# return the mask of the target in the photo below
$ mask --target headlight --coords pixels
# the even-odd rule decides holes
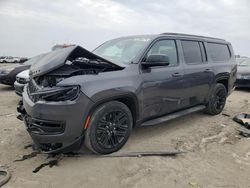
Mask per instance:
[[[35,101],[41,100],[48,101],[64,101],[71,100],[71,101],[77,98],[79,94],[80,90],[80,87],[78,86],[67,86],[63,87],[59,87],[55,88],[43,89],[33,93],[29,93],[30,97]]]

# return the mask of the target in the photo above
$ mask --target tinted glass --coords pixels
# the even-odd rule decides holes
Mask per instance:
[[[178,64],[177,57],[177,55],[176,44],[174,40],[161,40],[157,42],[151,47],[151,48],[147,55],[147,56],[152,55],[164,55],[168,56],[169,60],[169,66],[174,66]]]
[[[201,63],[203,62],[202,57],[200,46],[198,41],[181,41],[183,49],[184,57],[186,63],[189,64],[197,63]]]
[[[127,37],[129,38],[122,38],[116,39],[109,41],[106,42],[94,50],[93,53],[106,59],[119,64],[120,63],[124,63],[129,64],[138,54],[138,53],[146,47],[150,41],[151,37],[130,37],[132,38]]]
[[[211,57],[213,61],[226,61],[230,59],[230,52],[228,46],[224,44],[208,43],[208,46]]]

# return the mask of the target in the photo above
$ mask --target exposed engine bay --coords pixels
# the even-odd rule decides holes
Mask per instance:
[[[80,57],[77,58],[72,60],[67,60],[65,64],[63,66],[44,75],[36,77],[34,79],[37,85],[43,88],[46,87],[54,87],[58,83],[64,79],[70,77],[80,75],[85,75],[90,74],[94,75],[103,72],[118,70],[113,67],[107,63],[96,60],[90,60],[86,58]]]
[[[80,90],[78,85],[59,87],[56,85],[63,80],[73,76],[82,75],[96,75],[102,72],[114,71],[123,69],[123,67],[110,62],[107,60],[94,54],[79,46],[74,47],[76,46],[56,52],[51,52],[43,56],[38,62],[38,63],[31,67],[30,72],[31,79],[28,85],[28,93],[31,99],[35,102],[39,100],[54,101],[59,101],[72,100],[76,98]]]

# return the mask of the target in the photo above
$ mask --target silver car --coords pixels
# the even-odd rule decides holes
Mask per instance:
[[[29,82],[29,69],[27,70],[25,70],[21,72],[18,75],[17,73],[16,80],[14,83],[14,86],[16,94],[20,96],[22,96],[24,86]]]

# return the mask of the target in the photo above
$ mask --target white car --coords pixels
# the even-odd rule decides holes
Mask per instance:
[[[0,63],[19,63],[20,61],[20,59],[16,57],[14,57],[8,56],[10,57],[5,57],[0,59]]]
[[[18,74],[17,73],[16,80],[14,83],[14,86],[16,94],[20,96],[22,96],[24,86],[29,82],[29,69],[24,71],[23,71]]]

